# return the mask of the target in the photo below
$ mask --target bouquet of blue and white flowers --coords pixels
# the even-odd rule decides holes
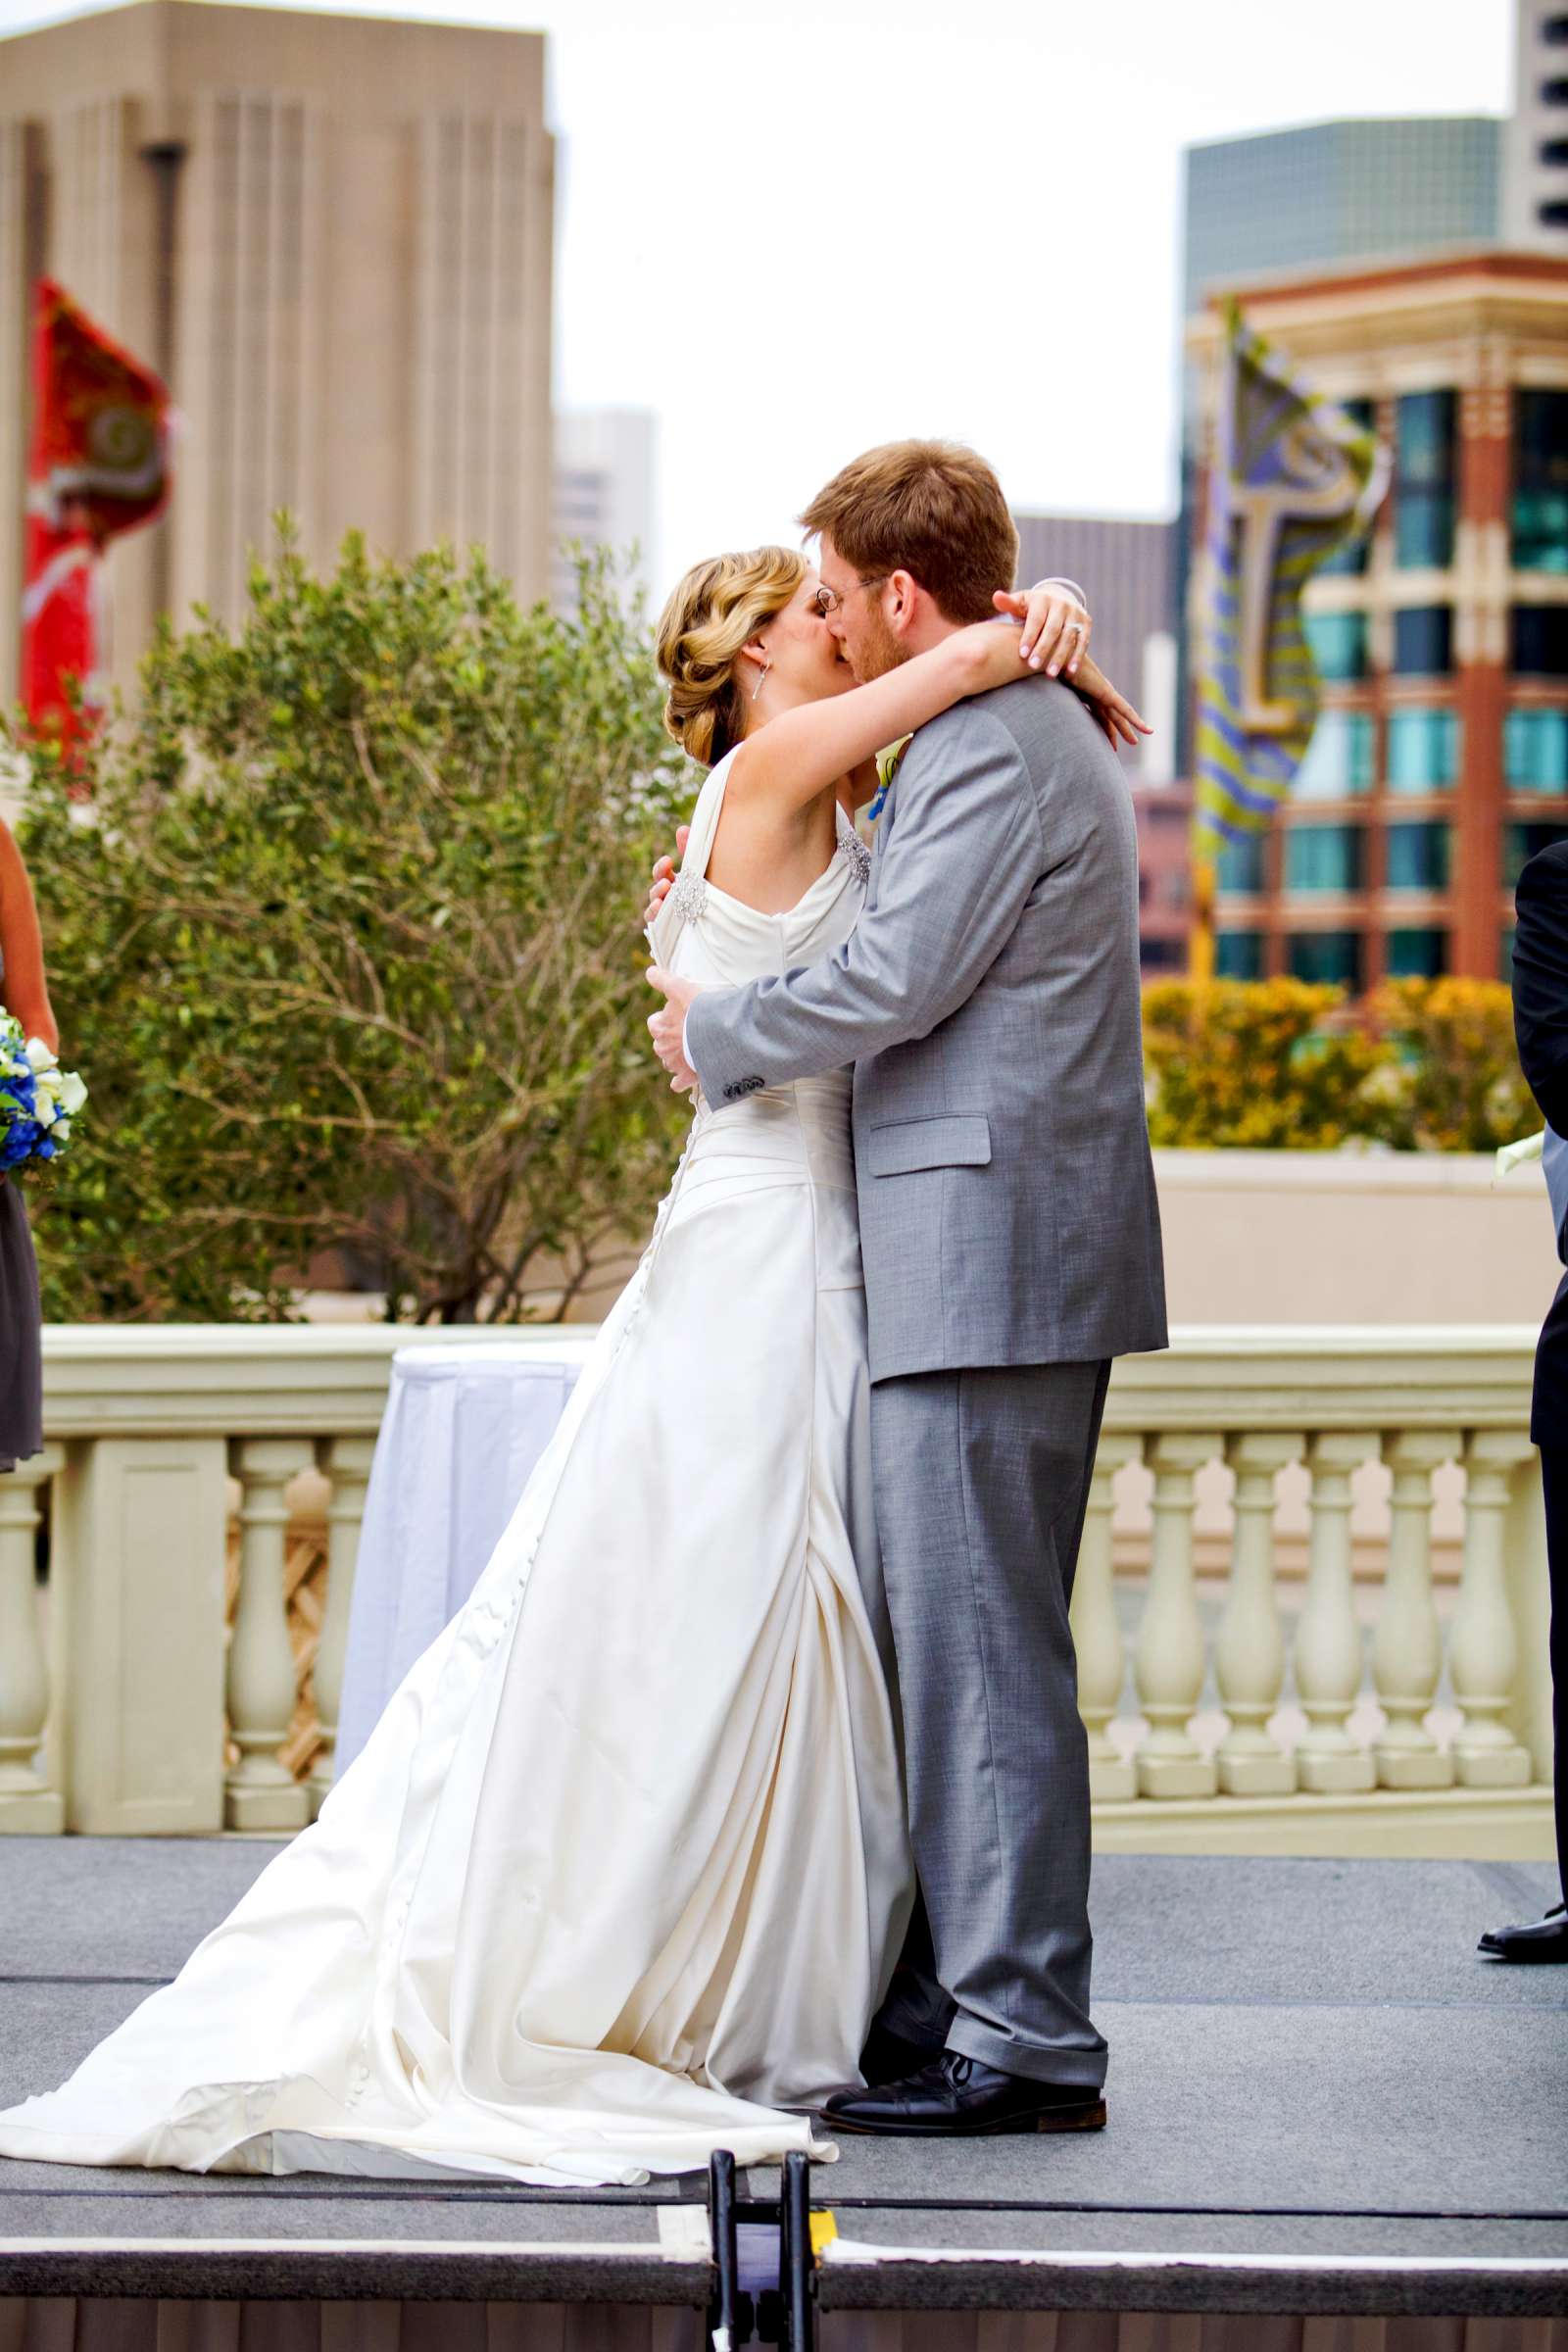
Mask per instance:
[[[0,1171],[21,1167],[31,1160],[48,1161],[58,1156],[70,1141],[73,1118],[87,1098],[87,1088],[77,1073],[61,1071],[56,1054],[39,1038],[26,1038],[21,1022],[0,1005]]]

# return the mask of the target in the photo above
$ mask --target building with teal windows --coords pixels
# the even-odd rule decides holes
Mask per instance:
[[[1568,833],[1568,255],[1493,248],[1272,279],[1244,289],[1249,317],[1311,381],[1371,420],[1393,457],[1389,492],[1366,539],[1314,576],[1305,593],[1306,624],[1322,682],[1322,712],[1289,803],[1268,834],[1235,846],[1218,869],[1218,969],[1240,977],[1286,973],[1365,990],[1387,977],[1450,973],[1505,978],[1509,966],[1513,885],[1527,856]],[[1211,310],[1189,333],[1210,430],[1223,349],[1219,314]]]

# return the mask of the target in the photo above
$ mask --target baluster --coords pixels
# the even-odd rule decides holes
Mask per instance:
[[[369,1436],[341,1436],[328,1441],[321,1465],[332,1486],[327,1513],[328,1541],[326,1601],[313,1673],[313,1683],[322,1742],[313,1765],[309,1785],[313,1818],[318,1815],[332,1784],[350,1609],[368,1479],[375,1441]]]
[[[1212,1796],[1217,1788],[1217,1769],[1211,1758],[1204,1757],[1186,1727],[1198,1707],[1204,1676],[1204,1648],[1194,1575],[1194,1483],[1196,1472],[1223,1446],[1219,1436],[1184,1432],[1159,1435],[1149,1453],[1154,1476],[1151,1568],[1146,1604],[1137,1645],[1136,1678],[1142,1707],[1151,1727],[1136,1755],[1138,1785],[1142,1795],[1158,1798]]]
[[[1115,1608],[1113,1566],[1113,1480],[1119,1469],[1141,1457],[1143,1441],[1137,1434],[1102,1434],[1093,1471],[1071,1604],[1071,1624],[1077,1657],[1079,1707],[1087,1730],[1092,1799],[1102,1801],[1130,1800],[1137,1792],[1136,1769],[1117,1749],[1106,1729],[1118,1706],[1125,1675],[1125,1652]]]
[[[1550,1787],[1553,1777],[1553,1686],[1548,1630],[1551,1607],[1549,1565],[1546,1546],[1542,1467],[1539,1452],[1533,1447],[1516,1469],[1510,1483],[1510,1500],[1504,1523],[1504,1567],[1509,1608],[1519,1644],[1519,1664],[1513,1680],[1512,1700],[1506,1720],[1509,1728],[1531,1755],[1535,1782]]]
[[[39,1492],[60,1467],[62,1455],[52,1447],[0,1478],[0,1833],[60,1834],[65,1826],[64,1794],[48,1785],[38,1763],[49,1708],[49,1681],[35,1590],[35,1542],[40,1519]]]
[[[1504,1575],[1504,1525],[1513,1473],[1532,1449],[1524,1432],[1493,1431],[1474,1434],[1466,1450],[1466,1524],[1459,1600],[1450,1634],[1449,1664],[1454,1695],[1465,1717],[1453,1740],[1453,1758],[1460,1785],[1494,1788],[1526,1785],[1532,1778],[1531,1757],[1501,1720],[1511,1705],[1519,1654]]]
[[[1384,1596],[1372,1650],[1374,1682],[1388,1722],[1372,1743],[1378,1783],[1387,1788],[1425,1788],[1451,1786],[1454,1775],[1453,1759],[1442,1750],[1422,1720],[1433,1704],[1442,1669],[1442,1639],[1433,1593],[1431,1555],[1432,1480],[1435,1469],[1461,1454],[1462,1440],[1458,1432],[1405,1431],[1392,1436],[1385,1453],[1393,1474],[1390,1544]]]
[[[276,1754],[288,1731],[296,1700],[295,1666],[287,1630],[285,1591],[286,1485],[315,1458],[310,1442],[292,1439],[246,1439],[232,1446],[233,1471],[240,1482],[240,1586],[227,1670],[227,1704],[231,1736],[241,1754],[225,1780],[225,1826],[235,1830],[294,1831],[309,1819],[309,1796]]]
[[[1308,1583],[1295,1643],[1295,1680],[1298,1698],[1309,1724],[1298,1746],[1297,1763],[1300,1788],[1313,1792],[1364,1791],[1374,1788],[1373,1758],[1354,1741],[1346,1725],[1361,1689],[1363,1649],[1354,1610],[1351,1544],[1351,1473],[1364,1462],[1377,1458],[1381,1443],[1374,1433],[1331,1433],[1318,1435],[1310,1444],[1311,1512]]]
[[[1292,1793],[1298,1785],[1295,1762],[1268,1732],[1267,1723],[1278,1704],[1285,1674],[1285,1644],[1275,1578],[1273,1527],[1277,1471],[1300,1457],[1306,1443],[1301,1435],[1251,1431],[1230,1439],[1226,1455],[1235,1475],[1233,1550],[1229,1587],[1215,1650],[1216,1680],[1231,1725],[1216,1753],[1221,1789],[1227,1794],[1256,1796]]]

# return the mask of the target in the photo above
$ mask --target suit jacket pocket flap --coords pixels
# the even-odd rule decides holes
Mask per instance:
[[[956,1165],[988,1165],[992,1156],[989,1123],[985,1115],[950,1115],[914,1119],[876,1126],[869,1131],[867,1160],[871,1175],[886,1176]]]

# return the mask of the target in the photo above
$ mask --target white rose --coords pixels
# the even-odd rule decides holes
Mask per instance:
[[[58,1091],[61,1106],[64,1112],[73,1114],[79,1109],[87,1099],[88,1090],[84,1082],[75,1071],[61,1073]]]
[[[41,1038],[33,1037],[27,1040],[24,1048],[25,1059],[30,1069],[36,1074],[58,1067],[57,1058],[53,1052]]]
[[[68,1141],[71,1133],[71,1119],[62,1113],[53,1121],[52,1132],[56,1140],[62,1144]]]

